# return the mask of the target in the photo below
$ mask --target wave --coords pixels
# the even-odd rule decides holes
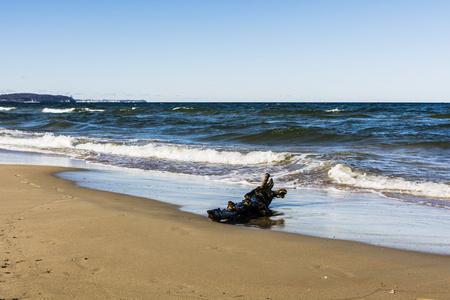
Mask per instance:
[[[66,113],[70,113],[76,110],[75,109],[75,108],[58,109],[52,108],[43,108],[42,111],[44,113],[50,113],[59,114]]]
[[[268,148],[250,149],[243,147],[220,147],[213,148],[208,146],[175,144],[167,140],[159,139],[146,139],[128,138],[114,139],[98,135],[94,137],[83,136],[57,135],[53,133],[34,132],[21,130],[0,128],[0,148],[15,151],[25,151],[56,154],[111,165],[164,171],[212,177],[235,182],[251,182],[262,173],[269,172],[278,179],[281,185],[291,188],[344,188],[349,187],[355,190],[370,190],[375,192],[404,194],[422,197],[432,197],[442,199],[450,199],[450,185],[444,182],[413,181],[401,178],[401,174],[391,177],[380,175],[369,174],[349,167],[341,161],[346,160],[345,155],[355,155],[355,153],[332,153],[325,155],[319,152],[308,153],[264,151]],[[72,126],[70,122],[63,121],[49,124],[53,126]],[[357,154],[356,159],[363,158],[362,154]],[[276,144],[277,140],[269,139]],[[365,167],[360,164],[360,169]]]
[[[328,174],[329,178],[342,185],[365,189],[375,190],[392,193],[409,194],[417,196],[425,197],[450,198],[450,185],[445,183],[425,182],[414,182],[401,178],[392,178],[380,175],[373,175],[358,171],[342,164],[338,164],[329,170]]]
[[[103,112],[106,110],[104,109],[96,109],[86,108],[81,109],[86,112]]]
[[[151,158],[189,162],[195,162],[216,164],[239,165],[249,165],[265,164],[284,161],[287,158],[285,154],[268,151],[254,151],[245,153],[234,151],[222,151],[214,149],[192,148],[186,146],[166,145],[159,145],[149,144],[140,146],[132,145],[120,145],[112,143],[84,143],[76,145],[77,149],[89,151],[94,151],[99,153],[141,158]]]
[[[136,107],[133,107],[129,108],[119,109],[120,112],[134,111],[138,108]]]
[[[0,107],[0,111],[9,111],[17,109],[16,107]]]
[[[75,108],[67,108],[63,109],[55,108],[42,108],[42,113],[62,114],[66,113],[79,112],[101,112],[106,111],[103,109],[99,109],[83,108],[79,109]]]
[[[450,113],[445,113],[447,114],[441,114],[431,115],[430,118],[443,119],[450,119]]]
[[[116,108],[111,110],[110,113],[119,116],[123,116],[136,115],[141,113],[141,111],[135,107],[130,107],[126,108]]]
[[[412,142],[406,141],[408,142],[398,143],[394,146],[396,147],[402,147],[406,149],[415,149],[419,148],[428,149],[441,149],[446,150],[450,149],[450,141],[428,141]]]
[[[188,111],[195,110],[195,108],[193,107],[177,107],[173,108],[173,111],[178,111],[176,110],[184,111]]]
[[[63,149],[71,148],[73,145],[74,138],[67,136],[61,135],[57,136],[52,133],[37,134],[11,130],[2,130],[4,135],[0,137],[0,145],[4,148],[16,150],[23,150],[27,151],[31,148],[42,149],[47,149],[51,148],[56,149]]]
[[[315,145],[322,144],[346,143],[359,142],[367,137],[355,134],[342,134],[338,132],[334,132],[331,130],[318,127],[306,127],[302,128],[289,128],[271,129],[255,133],[252,133],[244,135],[228,134],[228,139],[244,143],[269,145],[286,144],[284,145],[295,144],[304,144],[302,145],[313,144]],[[226,138],[224,135],[222,138]],[[215,136],[210,138],[216,138]]]
[[[109,142],[102,142],[97,140],[85,138],[78,138],[62,135],[55,135],[51,133],[38,134],[19,131],[3,130],[3,136],[0,136],[0,147],[16,150],[29,150],[34,147],[36,151],[54,149],[58,152],[66,152],[70,150],[74,151],[81,150],[80,155],[87,153],[106,154],[129,157],[142,158],[151,158],[176,161],[234,165],[246,165],[269,164],[283,161],[287,159],[288,154],[269,151],[259,151],[243,152],[191,147],[179,145],[162,145],[151,143],[140,145],[131,145]]]
[[[342,110],[340,109],[337,108],[333,109],[325,110],[325,112],[330,113],[337,113],[345,111],[346,110]]]

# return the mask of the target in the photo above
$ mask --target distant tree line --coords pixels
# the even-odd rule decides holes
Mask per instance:
[[[72,103],[76,102],[72,97],[60,95],[37,94],[31,93],[14,93],[12,94],[6,94],[0,95],[0,101],[3,102],[29,103],[35,103],[33,102],[40,103],[44,102],[63,103]]]

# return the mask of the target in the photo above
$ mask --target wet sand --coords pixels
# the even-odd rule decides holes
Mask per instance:
[[[179,211],[176,206],[147,199],[78,187],[70,181],[55,177],[53,173],[68,170],[67,168],[34,166],[0,165],[1,192],[0,197],[0,299],[173,299],[182,298],[233,299],[447,299],[450,292],[450,257],[391,249],[344,241],[316,238],[294,234],[250,229],[211,222],[204,217]]]

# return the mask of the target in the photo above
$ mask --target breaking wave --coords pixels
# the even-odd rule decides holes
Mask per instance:
[[[400,178],[397,177],[393,178],[380,175],[373,175],[358,171],[342,164],[338,164],[329,170],[328,175],[330,178],[339,184],[364,189],[377,190],[379,191],[392,193],[409,194],[424,197],[450,198],[450,185],[445,183],[425,182],[415,182]]]
[[[275,153],[271,151],[254,151],[246,153],[235,151],[224,151],[212,149],[196,148],[191,148],[186,146],[166,145],[156,145],[152,144],[142,145],[121,145],[110,143],[85,143],[76,145],[76,148],[89,151],[93,151],[100,153],[131,157],[146,158],[153,158],[189,162],[197,162],[215,164],[240,165],[249,165],[273,163],[282,161],[286,159],[286,155],[281,153]]]
[[[42,152],[38,150],[53,149],[59,149],[63,150],[72,147],[73,145],[74,138],[67,136],[60,135],[60,136],[55,135],[52,133],[48,133],[38,134],[25,132],[17,130],[6,130],[4,129],[0,131],[0,147],[6,149],[10,150],[27,151],[34,150],[37,152]]]
[[[398,177],[390,177],[365,173],[336,162],[331,158],[325,158],[313,154],[264,151],[241,151],[226,149],[216,149],[197,146],[166,144],[157,140],[131,140],[119,142],[100,138],[74,137],[66,135],[56,135],[52,133],[37,133],[18,130],[0,129],[0,148],[18,151],[27,151],[65,155],[77,158],[114,165],[121,165],[128,159],[132,160],[124,165],[132,165],[136,162],[150,165],[156,160],[163,164],[169,165],[178,172],[185,172],[200,175],[213,175],[217,178],[224,178],[237,177],[240,182],[251,181],[253,172],[259,174],[269,167],[281,183],[292,188],[301,187],[329,188],[329,180],[338,185],[357,189],[378,191],[385,193],[394,193],[445,199],[450,199],[450,185],[445,183],[427,182],[416,182]],[[200,167],[198,164],[205,164]]]
[[[3,129],[0,133],[0,147],[11,150],[44,152],[48,153],[48,150],[52,149],[57,153],[68,153],[81,155],[88,153],[91,155],[96,154],[106,154],[120,156],[139,158],[151,158],[183,162],[197,162],[215,164],[240,165],[251,165],[277,163],[286,160],[288,155],[284,153],[278,153],[270,151],[258,151],[244,152],[220,150],[181,145],[163,145],[151,143],[147,143],[143,145],[137,145],[104,141],[98,139],[86,138],[78,138],[62,135],[55,135],[52,133],[35,133]]]

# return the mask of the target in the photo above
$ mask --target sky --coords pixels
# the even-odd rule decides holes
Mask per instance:
[[[57,0],[0,0],[0,94],[26,92],[66,95],[79,99],[141,99],[158,102],[173,101],[392,101],[450,102],[450,1],[444,0],[227,0],[129,0],[125,1],[105,0]]]

